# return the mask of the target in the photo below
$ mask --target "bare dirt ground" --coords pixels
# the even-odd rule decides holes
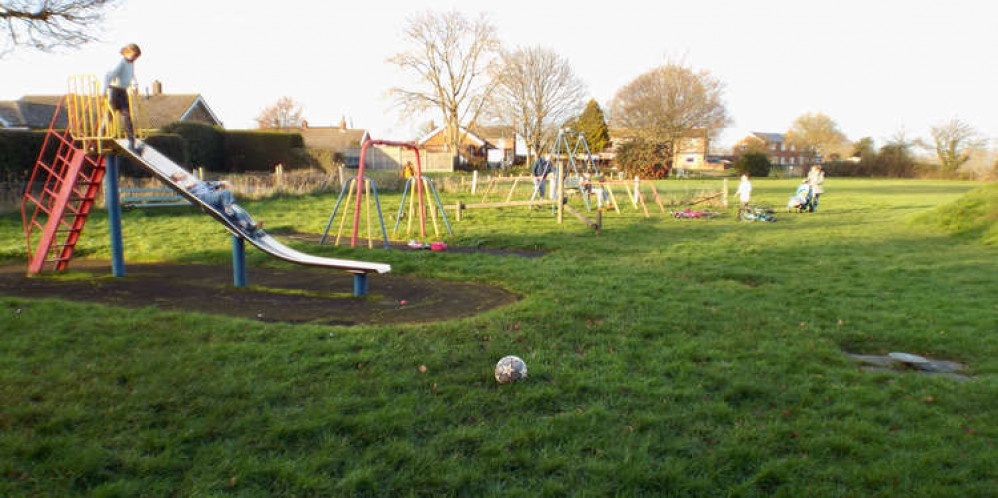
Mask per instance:
[[[110,262],[105,261],[73,260],[68,274],[25,277],[26,264],[0,266],[0,295],[27,298],[57,298],[75,301],[94,302],[129,308],[157,307],[164,310],[205,312],[272,322],[310,323],[334,325],[351,325],[438,321],[468,316],[515,302],[520,297],[497,287],[475,284],[423,279],[389,274],[369,275],[369,295],[361,298],[353,297],[353,276],[343,272],[309,267],[286,269],[252,268],[248,270],[248,288],[233,288],[232,265],[126,264],[126,277],[112,278]]]

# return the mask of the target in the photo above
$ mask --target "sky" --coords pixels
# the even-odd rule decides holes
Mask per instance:
[[[418,12],[457,10],[471,17],[484,13],[496,27],[505,48],[542,46],[566,58],[601,106],[609,103],[616,91],[646,71],[678,58],[695,69],[708,71],[725,84],[724,101],[734,124],[722,132],[716,145],[729,146],[752,131],[785,132],[799,115],[819,111],[831,117],[851,140],[871,136],[879,146],[903,129],[908,138],[928,137],[930,127],[959,117],[989,139],[998,138],[998,114],[993,103],[998,87],[998,66],[992,53],[998,45],[998,3],[979,0],[851,0],[825,1],[743,0],[568,2],[466,0],[458,2],[416,0],[351,2],[284,0],[280,2],[213,0],[125,0],[107,16],[97,43],[51,55],[23,49],[0,59],[0,100],[14,100],[26,94],[64,94],[69,75],[106,73],[119,59],[118,48],[129,42],[139,43],[144,53],[136,64],[136,75],[143,90],[159,79],[166,93],[199,93],[229,129],[254,128],[256,115],[285,95],[300,103],[311,126],[336,126],[344,116],[355,127],[369,129],[375,139],[412,140],[431,115],[404,121],[386,93],[390,87],[415,85],[411,77],[386,61],[405,49],[401,35],[409,18]]]

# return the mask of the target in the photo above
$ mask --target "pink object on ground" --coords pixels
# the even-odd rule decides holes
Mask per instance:
[[[435,242],[431,243],[430,247],[432,251],[444,251],[448,248],[447,247],[446,243],[442,242]]]

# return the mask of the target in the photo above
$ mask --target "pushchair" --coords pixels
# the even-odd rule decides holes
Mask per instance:
[[[810,210],[811,204],[813,197],[811,184],[803,181],[797,188],[793,196],[790,197],[787,206],[787,211],[800,213]]]

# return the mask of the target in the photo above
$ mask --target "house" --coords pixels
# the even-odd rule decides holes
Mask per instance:
[[[159,129],[173,122],[198,122],[216,126],[223,126],[222,122],[200,94],[162,94],[162,84],[156,80],[152,86],[152,91],[139,97],[139,104],[145,117],[145,126],[151,129]],[[59,108],[62,95],[27,95],[15,101],[0,101],[0,129],[48,129],[57,108],[61,110],[54,123],[56,128],[65,128],[68,121],[65,108]]]
[[[299,132],[302,137],[306,148],[323,150],[328,151],[341,160],[345,166],[353,168],[358,167],[361,148],[364,142],[370,138],[369,132],[365,129],[358,129],[348,128],[345,118],[335,127],[310,127],[307,121],[303,121]],[[365,167],[371,166],[371,161],[366,161]]]
[[[790,170],[802,167],[809,161],[809,156],[806,151],[800,150],[793,144],[788,143],[784,134],[776,133],[753,132],[735,144],[733,148],[733,153],[736,158],[748,152],[761,152],[767,155],[770,162],[773,166],[781,166]]]
[[[516,132],[514,126],[477,126],[472,128],[475,135],[482,138],[488,145],[486,155],[487,162],[491,165],[507,166],[520,163],[526,158],[527,152],[526,144],[522,137]]]
[[[707,161],[707,156],[709,148],[709,136],[707,128],[694,128],[682,132],[675,143],[673,153],[673,169],[680,169],[699,170],[708,169],[723,169],[723,166],[718,168],[718,163],[712,163]]]
[[[506,166],[518,163],[525,157],[527,148],[525,142],[512,126],[475,126],[470,129],[460,128],[462,144],[458,153],[459,159],[462,163],[476,161],[483,161],[494,167]],[[438,156],[445,154],[454,155],[447,138],[446,127],[438,127],[418,141],[418,146],[429,155]]]
[[[452,151],[447,136],[446,125],[435,129],[418,141],[417,145],[428,153],[445,153],[458,156],[458,160],[463,163],[477,160],[486,161],[490,144],[486,140],[475,133],[461,127],[459,131],[461,135],[460,151]]]

